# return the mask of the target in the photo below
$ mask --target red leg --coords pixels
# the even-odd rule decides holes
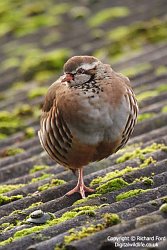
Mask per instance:
[[[83,168],[79,168],[81,169],[78,169],[78,174],[79,172],[78,178],[78,182],[75,188],[66,193],[66,195],[71,195],[76,192],[79,192],[80,193],[82,198],[85,198],[85,192],[90,192],[90,193],[94,192],[94,190],[90,188],[85,186],[84,184],[83,175]]]

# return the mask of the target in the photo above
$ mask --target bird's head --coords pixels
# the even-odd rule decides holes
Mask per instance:
[[[92,56],[74,56],[67,61],[64,66],[64,70],[65,76],[62,81],[64,82],[68,82],[71,86],[78,85],[80,85],[88,82],[93,79],[96,74],[98,66],[101,62],[99,60]]]

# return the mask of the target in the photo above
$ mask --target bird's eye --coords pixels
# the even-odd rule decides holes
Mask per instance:
[[[77,71],[78,74],[84,74],[85,72],[85,70],[81,68],[80,67]]]

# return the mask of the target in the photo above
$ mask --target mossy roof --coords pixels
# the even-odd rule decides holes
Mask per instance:
[[[166,10],[167,4],[166,0],[139,1],[125,0],[120,5],[117,0],[91,1],[58,1],[54,0],[44,1],[19,1],[7,0],[0,3],[0,105],[0,249],[21,249],[30,247],[40,249],[80,249],[101,250],[113,243],[106,237],[110,235],[117,237],[117,235],[136,236],[142,233],[151,236],[167,237],[166,229],[167,225],[166,218],[167,190],[166,186],[167,174],[167,54],[167,33]],[[41,105],[48,87],[62,72],[62,67],[64,63],[71,55],[89,54],[97,57],[105,62],[110,63],[113,69],[129,76],[138,100],[140,112],[137,124],[131,138],[126,146],[117,153],[104,160],[86,166],[84,179],[96,192],[81,201],[79,193],[67,198],[64,194],[74,186],[77,180],[71,171],[68,171],[48,158],[41,147],[37,135]],[[32,212],[40,209],[50,215],[50,220],[40,225],[25,223]],[[167,245],[166,241],[162,241],[163,247]]]

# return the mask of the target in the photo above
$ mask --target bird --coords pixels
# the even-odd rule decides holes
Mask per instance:
[[[109,64],[105,64],[95,57],[86,55],[80,56],[72,56],[64,65],[64,73],[49,88],[44,99],[40,121],[40,129],[38,132],[39,139],[42,146],[49,156],[56,162],[71,170],[75,173],[78,171],[78,181],[76,187],[65,194],[69,196],[77,192],[84,198],[86,197],[85,193],[91,193],[95,191],[84,184],[83,173],[83,167],[92,162],[96,162],[108,157],[123,147],[127,142],[134,129],[137,120],[138,106],[136,98],[128,78],[122,74],[114,71]]]

